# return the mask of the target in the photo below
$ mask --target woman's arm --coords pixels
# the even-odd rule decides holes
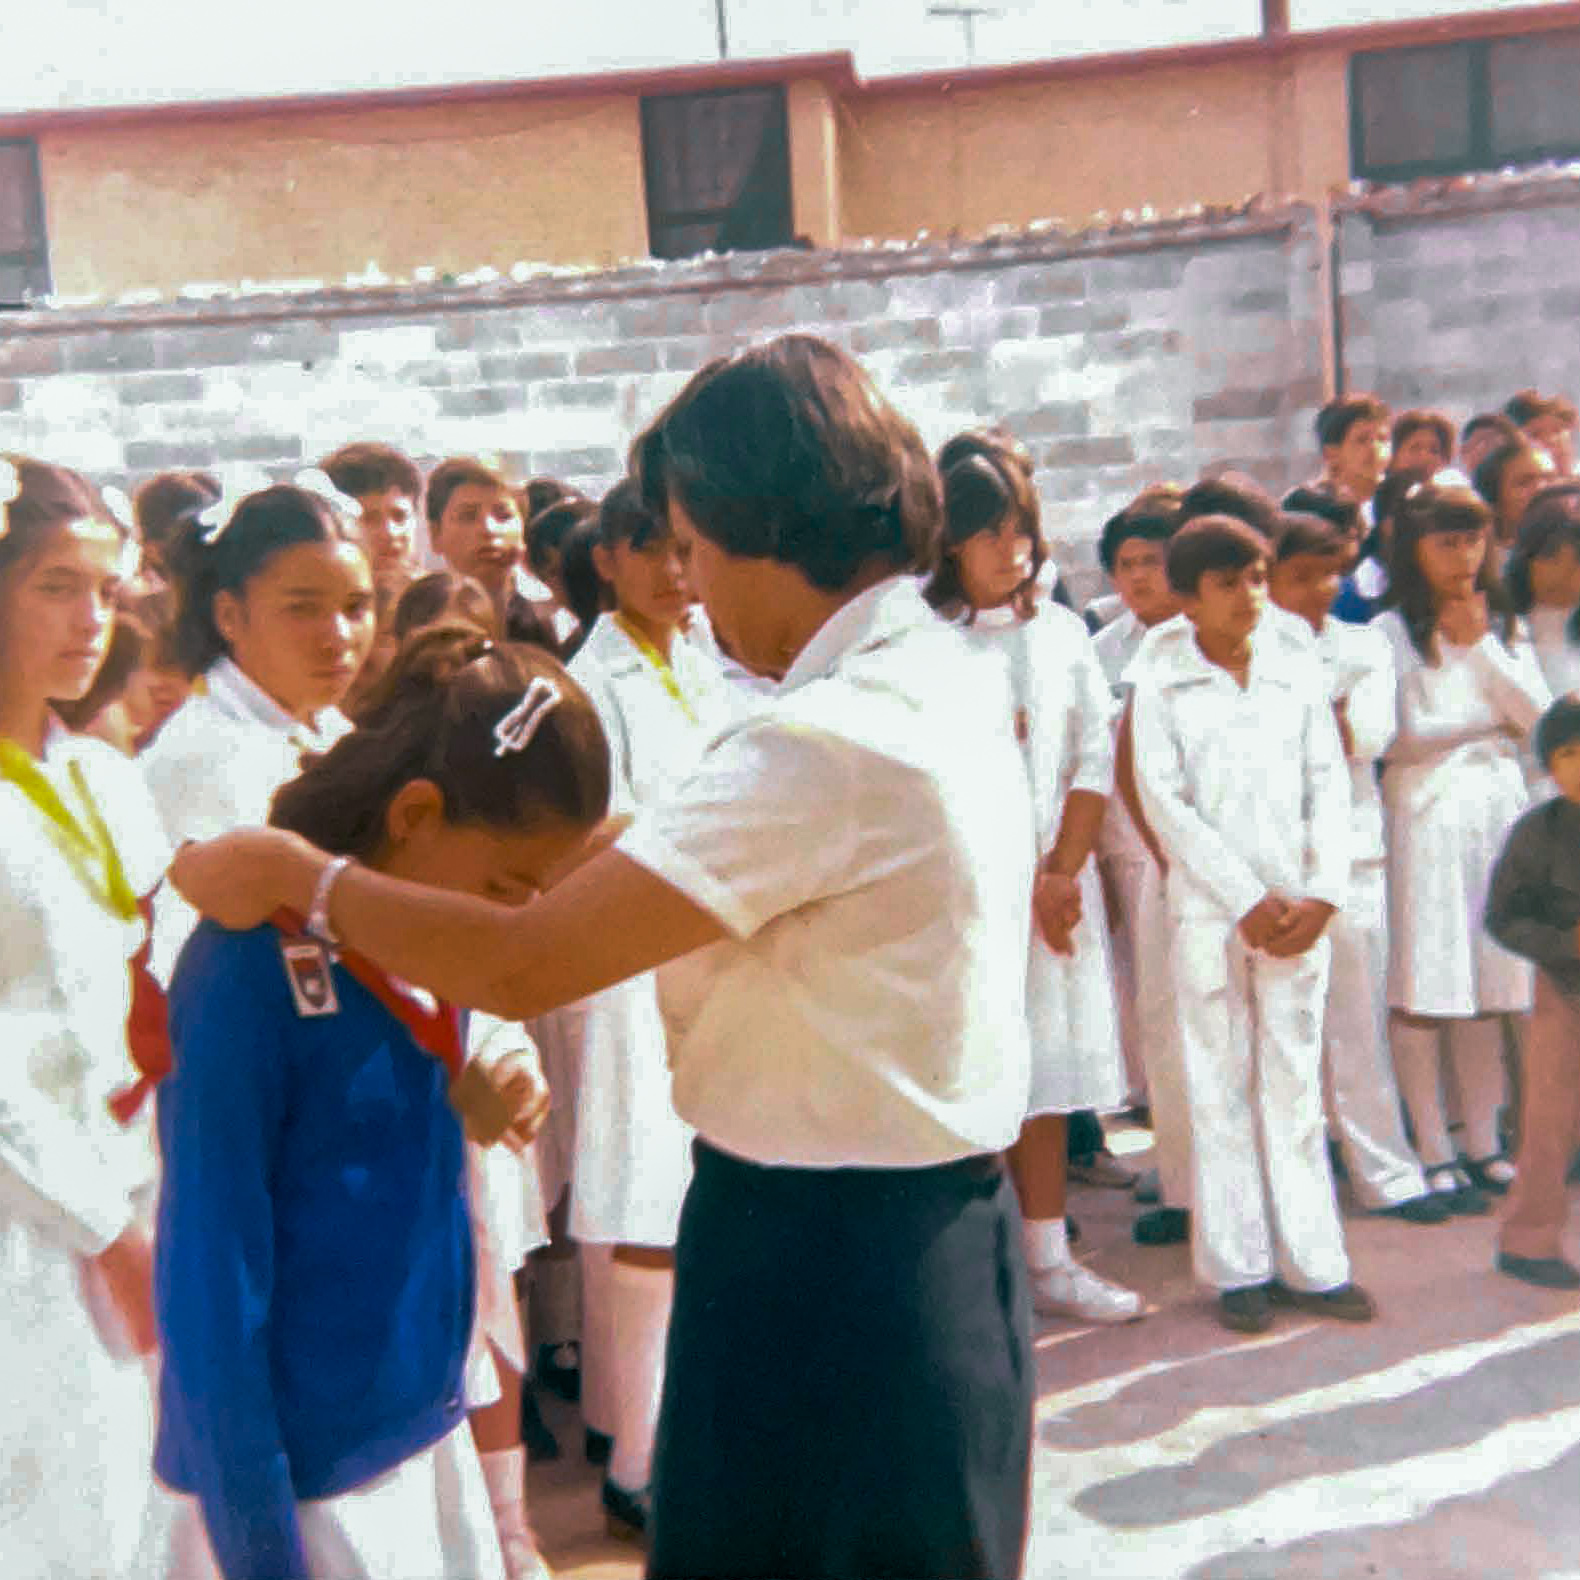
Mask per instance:
[[[345,944],[390,972],[459,1004],[513,1020],[531,1018],[725,938],[724,925],[674,887],[616,849],[602,851],[537,900],[518,908],[396,880],[362,867],[347,868],[333,887],[329,912],[332,927]],[[256,828],[183,849],[172,868],[172,880],[194,905],[231,928],[254,926],[282,907],[306,913],[328,856],[293,834]]]

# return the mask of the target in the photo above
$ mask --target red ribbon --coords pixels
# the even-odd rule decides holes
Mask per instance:
[[[127,1025],[127,1041],[131,1059],[139,1073],[134,1081],[112,1094],[107,1103],[112,1114],[122,1125],[129,1125],[157,1083],[170,1073],[173,1061],[168,1022],[168,1004],[166,994],[149,969],[152,938],[152,895],[139,900],[139,910],[145,925],[144,941],[128,965],[131,976],[131,1005]]]
[[[418,1045],[445,1065],[452,1078],[458,1076],[466,1060],[461,1031],[461,1014],[455,1007],[436,997],[426,1004],[413,990],[396,981],[367,958],[343,947],[336,951],[337,962],[403,1024]],[[272,925],[288,936],[305,935],[305,919],[294,911],[279,910],[270,919]]]

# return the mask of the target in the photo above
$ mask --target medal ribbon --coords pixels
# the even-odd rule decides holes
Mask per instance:
[[[399,1020],[421,1048],[444,1064],[452,1079],[458,1077],[465,1062],[460,1011],[443,1000],[434,999],[435,1008],[430,1009],[415,993],[397,982],[369,959],[343,947],[335,953],[341,966]],[[305,919],[297,913],[282,909],[270,918],[272,925],[287,935],[305,935]]]
[[[625,617],[617,613],[614,618],[641,655],[654,669],[665,688],[689,719],[694,723],[700,722],[680,686],[671,665],[658,648]]]
[[[0,739],[0,778],[12,782],[43,816],[48,836],[95,899],[120,920],[129,921],[138,916],[138,899],[131,887],[115,843],[91,795],[78,762],[70,761],[67,771],[86,816],[87,828],[77,819],[29,753],[11,739]]]

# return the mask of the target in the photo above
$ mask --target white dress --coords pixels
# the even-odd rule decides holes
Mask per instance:
[[[1482,925],[1488,879],[1508,829],[1530,803],[1521,762],[1522,745],[1551,698],[1528,636],[1519,627],[1510,650],[1492,633],[1469,649],[1439,642],[1440,662],[1430,665],[1416,649],[1397,611],[1387,611],[1373,623],[1392,644],[1398,683],[1398,731],[1384,758],[1383,795],[1388,822],[1389,952],[1389,1006],[1417,1015],[1446,1018],[1528,1011],[1532,1000],[1532,967],[1493,941]]]
[[[578,1241],[672,1247],[690,1171],[691,1130],[675,1115],[667,1046],[654,974],[647,973],[583,1000],[581,1076],[577,1097],[570,1232]],[[731,713],[730,693],[717,667],[695,643],[676,637],[669,660],[685,706],[671,694],[661,675],[616,619],[606,616],[596,622],[569,669],[592,697],[609,740],[611,755],[611,814],[622,815],[655,801],[682,782]]]
[[[1067,795],[1074,789],[1108,796],[1113,788],[1112,697],[1090,637],[1080,618],[1061,606],[1043,600],[1032,619],[1023,622],[1011,609],[981,611],[962,631],[973,647],[1000,653],[1007,664],[1017,712],[1016,730],[1030,781],[1038,856],[1045,856],[1055,843]],[[1027,1006],[1033,1056],[1027,1115],[1116,1109],[1126,1098],[1103,898],[1094,860],[1088,859],[1078,876],[1083,914],[1073,933],[1074,955],[1055,955],[1034,929],[1028,957]]]
[[[1569,636],[1569,626],[1575,611],[1570,608],[1536,604],[1525,617],[1540,668],[1552,694],[1556,697],[1580,691],[1580,646]]]
[[[122,921],[93,896],[48,835],[45,818],[11,781],[0,783],[5,835],[0,845],[0,1053],[9,1068],[0,1095],[0,1529],[0,1575],[76,1580],[129,1574],[151,1496],[152,1408],[145,1366],[130,1353],[109,1305],[83,1282],[84,1260],[103,1250],[144,1210],[156,1167],[146,1127],[122,1129],[105,1105],[135,1075],[124,1036],[130,996],[128,962],[144,938],[141,920]],[[75,760],[114,840],[134,893],[151,891],[168,861],[168,850],[137,766],[103,743],[55,729],[46,744],[43,771],[79,821],[84,814],[66,768]]]

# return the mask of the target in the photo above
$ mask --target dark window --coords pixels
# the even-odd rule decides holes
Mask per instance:
[[[792,240],[791,199],[787,117],[783,88],[773,86],[696,94],[647,97],[642,100],[642,127],[650,248],[656,258],[680,258],[708,251],[757,250],[786,245]]]
[[[1352,172],[1358,178],[1391,181],[1580,156],[1580,98],[1574,89],[1580,75],[1580,31],[1565,31],[1360,54],[1351,61]]]
[[[19,307],[50,293],[50,280],[37,149],[33,139],[0,139],[0,307]]]

